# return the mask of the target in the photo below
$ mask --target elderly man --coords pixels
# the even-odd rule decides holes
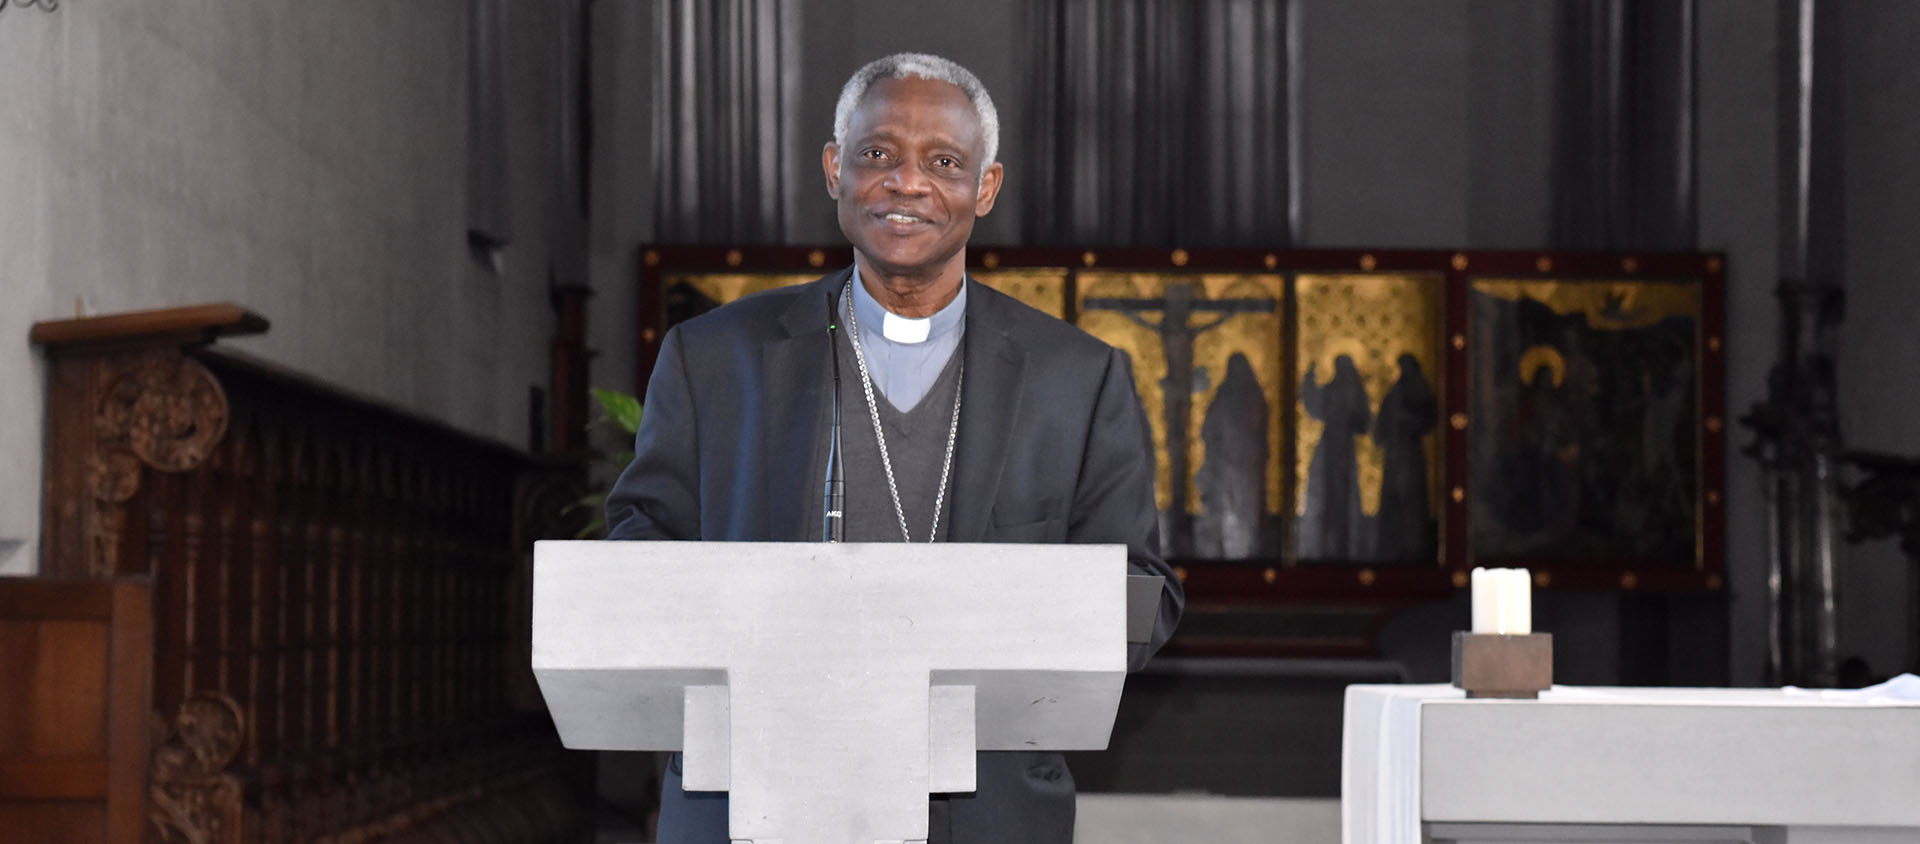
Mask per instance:
[[[812,283],[754,295],[677,326],[666,335],[648,388],[634,458],[607,499],[610,539],[820,540],[843,529],[847,541],[1075,543],[1124,543],[1134,571],[1168,576],[1152,641],[1128,653],[1134,670],[1173,632],[1184,598],[1158,548],[1149,439],[1126,357],[1093,337],[967,278],[964,253],[975,219],[990,213],[1002,183],[997,112],[978,78],[949,59],[901,53],[862,66],[843,88],[823,160],[827,191],[838,203],[838,224],[855,249],[855,264]],[[930,803],[930,842],[1070,844],[1075,792],[1063,759],[1056,753],[981,753],[975,792],[940,796]],[[664,784],[658,840],[671,844],[726,844],[726,794],[682,791],[676,754]],[[828,513],[826,479],[844,477],[843,528]],[[832,450],[834,419],[840,419],[838,452]]]

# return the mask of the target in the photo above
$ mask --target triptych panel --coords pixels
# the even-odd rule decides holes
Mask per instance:
[[[1104,255],[1064,250],[986,251],[970,271],[980,281],[1097,336],[1127,354],[1151,432],[1164,552],[1191,571],[1249,584],[1304,583],[1336,592],[1417,591],[1455,586],[1473,564],[1531,566],[1538,581],[1604,587],[1717,588],[1719,581],[1719,259],[1715,256],[1558,256],[1511,253],[1261,253],[1242,250]],[[760,289],[812,280],[824,272],[822,252],[767,248],[764,259],[706,268],[692,249],[648,264],[663,326]]]

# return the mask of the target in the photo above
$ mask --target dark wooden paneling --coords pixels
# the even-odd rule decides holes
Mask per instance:
[[[26,753],[34,723],[30,717],[32,710],[30,678],[37,669],[38,629],[30,617],[12,611],[16,607],[6,606],[6,599],[13,594],[11,590],[0,590],[0,759],[18,756]]]
[[[2,840],[36,844],[97,844],[105,842],[136,844],[142,840],[138,837],[128,838],[108,835],[105,810],[97,804],[68,802],[44,803],[0,803],[0,827],[9,837]]]
[[[151,643],[148,589],[140,581],[66,581],[0,578],[0,725],[0,808],[0,830],[20,830],[20,841],[106,841],[130,844],[143,840],[146,814],[144,784]]]
[[[150,589],[145,581],[120,580],[113,583],[112,612],[115,621],[110,630],[109,676],[111,680],[108,707],[107,840],[114,842],[143,840],[147,832],[146,769],[150,747],[150,711],[153,637]]]
[[[508,690],[531,683],[516,596],[525,594],[527,539],[517,491],[540,467],[519,451],[422,420],[268,364],[204,347],[215,337],[264,330],[265,321],[230,305],[36,325],[49,359],[47,482],[42,573],[67,578],[147,578],[152,588],[137,599],[149,632],[137,643],[93,621],[88,632],[39,624],[30,648],[0,636],[8,666],[101,665],[95,673],[21,668],[22,700],[0,695],[0,715],[19,713],[27,729],[0,725],[0,752],[13,744],[60,753],[15,777],[46,793],[87,793],[93,801],[139,798],[153,809],[105,819],[115,841],[143,839],[151,824],[173,838],[230,844],[419,836],[451,841],[545,842],[574,840],[586,829],[580,801],[560,782],[562,751],[543,712],[516,707]],[[121,617],[121,595],[64,598],[98,619]],[[463,829],[451,820],[493,804],[501,823]],[[138,689],[101,680],[109,663],[117,673],[139,668]],[[0,590],[0,607],[45,614],[44,602],[10,599]],[[147,753],[149,724],[164,727],[153,753]]]
[[[38,630],[34,669],[26,679],[30,694],[29,715],[33,727],[26,750],[37,757],[96,756],[104,753],[106,738],[104,724],[108,678],[108,631],[104,622],[43,620],[36,624]]]
[[[27,801],[70,800],[101,800],[107,795],[107,765],[103,754],[93,754],[94,758],[30,758],[22,760],[0,760],[0,793],[10,800]]]

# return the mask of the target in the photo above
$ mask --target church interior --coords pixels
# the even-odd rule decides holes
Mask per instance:
[[[668,326],[755,290],[813,279],[850,261],[818,164],[841,83],[865,61],[902,50],[944,54],[977,72],[998,105],[1005,188],[968,243],[970,273],[1127,351],[1153,435],[1163,549],[1188,589],[1187,618],[1159,658],[1127,681],[1108,750],[1070,753],[1084,844],[1185,840],[1327,844],[1342,840],[1343,735],[1349,686],[1450,683],[1478,566],[1528,568],[1534,630],[1553,634],[1552,683],[1579,687],[1863,688],[1920,668],[1920,305],[1900,267],[1920,267],[1920,136],[1920,6],[1903,0],[1133,0],[426,0],[361,4],[0,0],[0,296],[0,392],[0,733],[0,842],[650,842],[664,754],[562,749],[529,666],[533,541],[595,536],[590,507],[633,445],[595,391],[639,396]]]

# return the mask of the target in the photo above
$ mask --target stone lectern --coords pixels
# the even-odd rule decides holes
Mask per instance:
[[[1107,744],[1125,678],[1127,583],[1123,545],[726,543],[551,541],[536,543],[532,664],[564,744],[581,749],[684,750],[683,785],[690,791],[730,791],[730,838],[760,844],[861,844],[926,840],[929,793],[973,791],[975,750],[1103,749]]]

